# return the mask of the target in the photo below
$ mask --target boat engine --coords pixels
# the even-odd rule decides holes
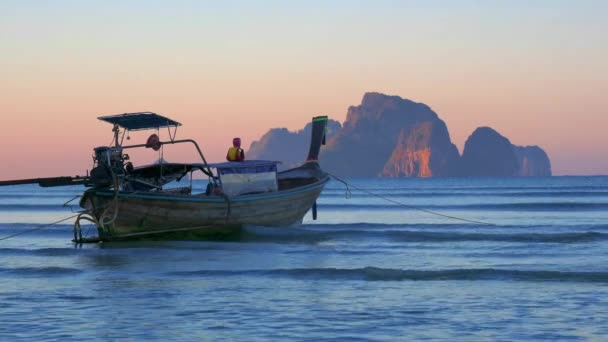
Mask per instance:
[[[122,153],[122,147],[112,147],[102,146],[94,148],[94,154],[93,158],[94,162],[94,166],[90,174],[91,182],[97,186],[109,186],[113,184],[113,175],[120,178],[125,175],[125,161],[130,159],[128,155]]]

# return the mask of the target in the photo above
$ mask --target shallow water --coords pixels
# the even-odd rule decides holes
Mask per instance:
[[[537,178],[350,180],[353,184],[387,198],[449,215],[497,224],[486,226],[452,220],[396,205],[351,188],[350,196],[341,183],[331,182],[318,200],[319,219],[313,222],[309,214],[300,228],[249,227],[234,235],[213,241],[150,241],[73,245],[71,224],[61,224],[0,242],[0,340],[250,340],[406,340],[420,339],[477,340],[575,340],[608,338],[608,177],[557,177]],[[0,238],[72,215],[62,204],[82,192],[80,187],[42,189],[34,186],[0,187]],[[194,184],[204,190],[202,181]]]

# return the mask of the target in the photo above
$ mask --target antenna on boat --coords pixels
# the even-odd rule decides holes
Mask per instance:
[[[115,147],[119,147],[119,125],[114,123],[112,131],[114,134]]]

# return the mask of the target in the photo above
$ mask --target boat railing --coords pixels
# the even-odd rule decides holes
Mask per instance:
[[[200,147],[196,141],[192,139],[179,139],[181,140],[159,141],[158,144],[160,146],[165,145],[169,145],[183,143],[192,143],[196,149],[205,167],[206,171],[210,174],[212,174],[211,168],[209,166]],[[135,145],[120,146],[124,149],[141,148],[148,148],[153,147],[149,144],[137,144]]]

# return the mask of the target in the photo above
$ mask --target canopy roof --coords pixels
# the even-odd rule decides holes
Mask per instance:
[[[181,126],[181,123],[152,112],[139,112],[135,113],[127,113],[123,114],[98,117],[99,120],[107,122],[111,124],[115,124],[127,130],[137,130],[152,129],[166,127],[174,127]]]

